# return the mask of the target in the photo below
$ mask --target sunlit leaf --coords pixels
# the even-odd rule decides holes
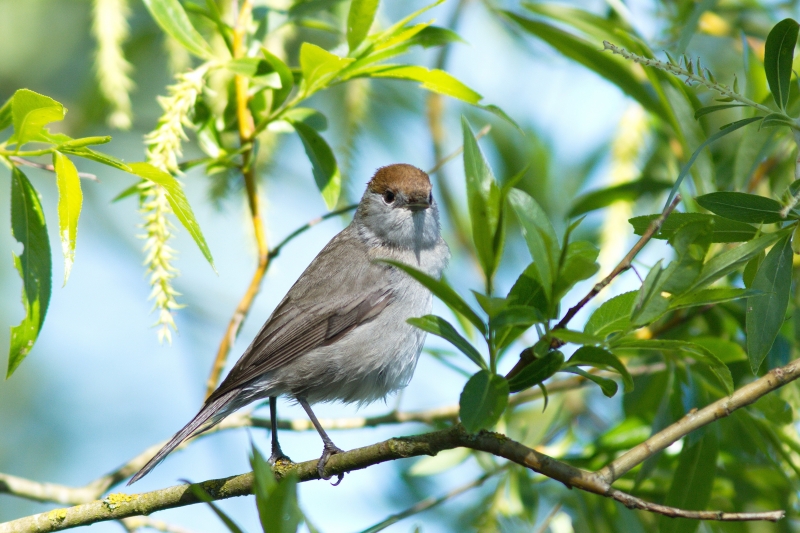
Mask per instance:
[[[11,102],[11,111],[14,129],[12,140],[18,147],[38,137],[46,124],[63,120],[67,110],[58,102],[51,98],[26,89],[20,89],[15,92]]]
[[[158,25],[168,34],[182,45],[189,52],[203,59],[209,59],[213,57],[213,51],[211,47],[194,27],[191,23],[184,9],[178,0],[143,0],[145,5]]]
[[[347,40],[349,48],[351,52],[357,48],[366,37],[372,25],[379,4],[379,0],[352,0],[347,21]]]
[[[548,300],[552,297],[554,283],[557,272],[557,262],[560,255],[558,239],[552,226],[545,212],[530,195],[518,189],[512,189],[508,194],[509,201],[519,220],[522,228],[523,234],[534,262],[533,263]]]
[[[58,202],[59,231],[64,259],[64,284],[66,284],[74,261],[78,222],[82,205],[82,193],[79,175],[75,165],[64,155],[59,152],[54,152],[53,161],[59,195]]]
[[[192,237],[211,266],[215,269],[213,259],[200,227],[196,219],[179,181],[169,173],[163,171],[148,163],[130,163],[129,167],[133,174],[164,187],[169,204],[178,219]]]
[[[775,25],[770,31],[766,40],[764,52],[764,67],[767,80],[775,102],[780,109],[785,109],[789,99],[790,85],[794,52],[800,27],[796,21],[790,18],[786,18]]]
[[[375,67],[359,70],[358,77],[385,78],[390,78],[415,81],[420,82],[422,87],[428,90],[458,99],[474,105],[480,102],[482,96],[445,71],[437,69],[428,69],[422,66],[410,65],[380,65]]]
[[[38,336],[46,315],[52,288],[51,283],[52,269],[50,248],[44,216],[38,194],[24,174],[17,168],[13,166],[11,184],[11,213],[12,235],[23,247],[22,253],[18,255],[12,253],[15,266],[22,280],[22,303],[25,310],[25,316],[19,325],[11,327],[8,369],[6,377],[10,377],[32,348]]]

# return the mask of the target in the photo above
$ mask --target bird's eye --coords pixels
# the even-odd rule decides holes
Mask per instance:
[[[383,199],[386,204],[392,204],[395,200],[395,194],[390,190],[386,190],[383,195]]]
[[[433,203],[433,196],[431,191],[429,194],[428,201],[428,202],[431,206]]]

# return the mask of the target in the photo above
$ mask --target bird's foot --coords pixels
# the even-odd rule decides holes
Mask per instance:
[[[319,475],[321,479],[327,480],[331,479],[332,475],[324,476],[324,469],[328,461],[332,455],[345,452],[332,443],[325,443],[323,453],[318,462],[317,469]],[[337,475],[337,481],[333,483],[333,486],[338,485],[342,480],[345,474],[343,473]]]
[[[278,450],[273,449],[272,453],[268,460],[269,464],[273,466],[277,466],[281,464],[293,464],[293,462],[288,456],[284,454],[280,448],[276,449]]]

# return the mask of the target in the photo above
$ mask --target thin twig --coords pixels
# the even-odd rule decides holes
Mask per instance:
[[[536,533],[546,533],[547,528],[548,528],[550,523],[556,515],[561,508],[563,503],[558,502],[551,510],[545,518],[539,528],[537,528]]]
[[[22,165],[46,170],[51,172],[55,172],[54,165],[39,163],[16,156],[10,156],[7,158],[17,165]],[[94,181],[99,181],[96,175],[84,172],[78,172],[78,177]]]
[[[463,153],[463,144],[461,146],[437,162],[433,168],[426,173],[431,174],[435,174],[443,166],[450,161],[458,156]],[[480,130],[475,134],[475,139],[478,140],[489,133],[491,130],[491,125],[487,124]]]
[[[564,329],[576,314],[603,289],[607,286],[620,274],[631,268],[632,260],[660,229],[668,216],[677,206],[682,198],[679,193],[657,219],[653,220],[637,242],[615,268],[603,279],[599,282],[574,306],[570,309],[553,329]],[[509,379],[517,374],[533,360],[532,350],[525,350],[517,363],[505,377]],[[550,345],[553,350],[564,345],[563,341],[554,337]]]
[[[485,431],[475,434],[468,434],[460,424],[447,429],[410,437],[396,438],[332,456],[326,466],[326,474],[333,475],[363,469],[383,462],[422,455],[435,455],[441,451],[462,447],[493,454],[535,471],[571,487],[614,499],[629,507],[673,517],[724,521],[779,520],[785,516],[784,510],[759,513],[726,513],[719,511],[691,511],[650,503],[614,488],[600,475],[570,466],[500,434]],[[0,533],[44,533],[77,527],[99,522],[149,514],[157,511],[199,503],[189,485],[184,484],[141,494],[112,494],[101,500],[65,509],[58,509],[0,524]],[[216,500],[251,494],[253,487],[252,472],[236,476],[203,482],[200,486]],[[300,481],[320,479],[316,459],[310,461],[275,467],[275,475],[280,479],[290,473],[295,473]]]
[[[390,516],[384,520],[362,531],[361,533],[377,533],[394,524],[404,519],[428,510],[441,504],[472,489],[480,486],[490,478],[499,473],[505,469],[502,468],[486,473],[475,480],[459,487],[437,498],[431,497],[425,499],[405,510]]]

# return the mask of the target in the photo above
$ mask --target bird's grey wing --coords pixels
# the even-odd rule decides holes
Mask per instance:
[[[372,319],[392,301],[392,291],[387,289],[386,276],[392,267],[372,263],[367,256],[365,247],[359,243],[356,236],[344,230],[325,247],[301,276],[261,329],[251,344],[209,400],[222,395],[245,384],[262,374],[280,367],[314,348],[333,342],[359,325]],[[344,263],[351,268],[341,268]]]

